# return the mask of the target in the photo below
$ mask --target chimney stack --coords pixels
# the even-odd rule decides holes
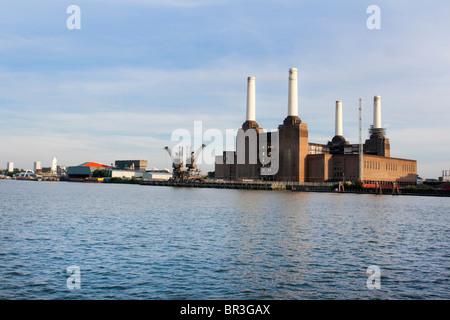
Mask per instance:
[[[255,121],[255,77],[248,77],[247,96],[247,111],[246,120],[249,121]]]
[[[342,101],[336,101],[336,105],[335,124],[335,136],[343,136],[342,114]]]
[[[298,117],[298,86],[297,69],[292,67],[289,71],[289,78],[288,99],[288,116],[294,116]]]
[[[375,96],[374,99],[373,121],[373,128],[376,129],[381,129],[381,100],[380,96]]]

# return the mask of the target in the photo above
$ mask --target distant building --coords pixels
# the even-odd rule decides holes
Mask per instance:
[[[111,178],[115,178],[130,179],[134,177],[137,178],[142,178],[144,172],[142,171],[128,170],[124,170],[113,168],[108,168],[106,169],[109,173],[109,175]]]
[[[147,160],[116,160],[115,163],[115,168],[123,170],[128,170],[145,171],[148,163]]]
[[[172,176],[172,175],[168,169],[159,170],[157,169],[153,169],[151,170],[147,170],[147,171],[143,173],[142,179],[144,180],[161,181],[165,181],[169,180]]]
[[[51,168],[51,172],[52,174],[56,174],[57,172],[57,161],[56,157],[53,157],[52,160]]]
[[[105,170],[113,167],[105,165],[99,163],[91,162],[86,162],[77,166],[69,166],[67,169],[67,176],[70,178],[87,178],[92,177],[93,172],[96,170]]]
[[[442,181],[445,182],[450,182],[450,170],[442,170]]]
[[[34,163],[34,172],[37,172],[42,170],[41,163],[42,162],[37,161],[35,162]]]
[[[14,169],[14,162],[7,162],[7,171],[12,172]]]

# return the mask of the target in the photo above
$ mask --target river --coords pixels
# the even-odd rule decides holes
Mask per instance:
[[[359,194],[320,193],[163,187],[122,184],[99,184],[64,182],[43,182],[0,180],[0,299],[159,299],[163,300],[186,299],[204,300],[213,299],[267,299],[288,300],[311,299],[450,299],[450,255],[449,216],[450,198]],[[368,273],[368,266],[378,267],[379,273]]]

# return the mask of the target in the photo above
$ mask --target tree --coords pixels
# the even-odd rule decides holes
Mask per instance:
[[[364,187],[364,183],[359,179],[358,178],[355,182],[355,186],[359,189],[363,189]]]
[[[105,177],[109,177],[110,175],[108,171],[103,169],[97,169],[93,171],[92,176],[95,177],[100,177],[98,178]]]

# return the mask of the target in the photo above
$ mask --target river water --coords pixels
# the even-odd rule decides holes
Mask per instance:
[[[315,299],[450,299],[450,252],[449,219],[450,198],[376,195],[186,188],[109,184],[15,181],[0,180],[0,299],[196,299],[276,299],[280,300]],[[380,272],[376,274],[367,273],[368,266],[377,266]]]

